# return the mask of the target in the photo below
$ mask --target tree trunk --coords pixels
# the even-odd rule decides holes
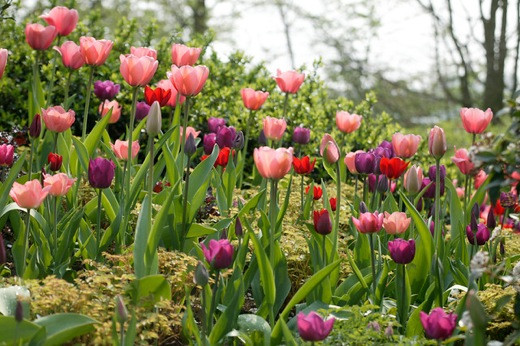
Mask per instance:
[[[208,28],[207,24],[208,16],[208,9],[205,0],[194,0],[190,2],[190,6],[193,12],[192,18],[193,18],[193,34],[204,34]]]

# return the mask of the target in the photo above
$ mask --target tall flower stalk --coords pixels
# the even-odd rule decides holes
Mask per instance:
[[[87,131],[88,117],[90,100],[91,96],[91,91],[93,80],[93,76],[95,67],[94,66],[90,66],[88,83],[86,88],[85,105],[83,117],[82,138],[82,140],[85,140]]]

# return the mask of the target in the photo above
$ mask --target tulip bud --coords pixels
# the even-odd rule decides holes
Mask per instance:
[[[471,217],[470,221],[471,229],[473,232],[477,232],[478,227],[478,223],[477,219],[479,218],[479,207],[477,203],[475,203],[472,208],[471,213]]]
[[[22,303],[20,299],[17,299],[16,303],[15,312],[15,320],[18,322],[22,322],[24,318],[24,314],[23,307]]]
[[[377,185],[377,191],[381,193],[388,191],[388,178],[385,176],[381,176]]]
[[[198,261],[198,263],[195,269],[194,278],[194,282],[195,284],[200,286],[204,286],[208,283],[209,279],[209,274],[206,267],[205,266],[201,261]]]
[[[236,218],[235,227],[235,235],[238,237],[242,237],[243,235],[243,228],[239,217]]]
[[[48,161],[50,170],[55,172],[60,170],[60,169],[62,165],[63,158],[61,155],[50,152],[48,156]]]
[[[187,138],[184,149],[185,154],[188,156],[189,156],[193,155],[196,151],[196,145],[195,140],[192,133],[191,135],[191,132]]]
[[[496,225],[496,221],[494,215],[493,209],[491,208],[490,208],[487,219],[487,225],[488,229],[492,230],[495,229]]]
[[[368,212],[368,210],[366,204],[364,202],[360,202],[359,209],[359,213],[364,213]]]
[[[244,135],[242,131],[238,131],[236,134],[233,145],[233,148],[241,151],[244,146]]]
[[[446,139],[445,134],[443,129],[435,125],[431,130],[429,136],[429,152],[434,158],[439,159],[444,155],[447,149]]]
[[[261,130],[259,136],[258,140],[258,144],[261,146],[266,146],[267,144],[267,139],[263,130]]]
[[[146,124],[146,130],[149,136],[155,136],[160,133],[162,125],[162,119],[160,105],[158,101],[155,101],[150,108]]]
[[[123,300],[121,296],[117,295],[115,298],[116,302],[116,317],[118,321],[118,322],[123,323],[128,320],[128,312]]]
[[[405,173],[404,178],[404,187],[408,193],[415,195],[416,194],[421,190],[421,188],[423,176],[421,168],[418,167],[414,165]]]
[[[317,210],[313,211],[314,227],[315,231],[321,235],[325,235],[329,234],[332,230],[332,223],[327,209],[322,209],[321,211]]]
[[[37,113],[33,118],[33,119],[29,128],[29,135],[33,138],[39,137],[41,132],[41,117],[39,113]]]
[[[143,119],[149,114],[150,108],[150,107],[146,102],[142,101],[136,104],[136,113],[135,118],[137,121],[141,121]]]

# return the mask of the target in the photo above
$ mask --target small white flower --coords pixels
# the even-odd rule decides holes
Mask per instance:
[[[480,278],[486,269],[487,265],[489,261],[489,257],[488,252],[482,251],[480,251],[475,254],[470,263],[470,267],[471,273],[475,278]]]
[[[461,319],[459,321],[459,326],[462,328],[466,328],[470,330],[474,327],[473,326],[470,314],[469,315],[469,311],[465,310],[463,314]]]

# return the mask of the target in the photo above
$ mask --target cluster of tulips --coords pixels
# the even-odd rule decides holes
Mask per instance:
[[[13,255],[17,276],[28,278],[51,273],[62,276],[76,256],[99,259],[112,243],[118,252],[133,244],[135,274],[138,279],[157,273],[157,248],[161,246],[190,253],[200,259],[194,274],[196,285],[201,287],[201,316],[196,323],[187,297],[186,333],[204,344],[220,342],[236,322],[245,293],[251,286],[260,317],[267,319],[273,343],[289,337],[285,320],[293,308],[303,300],[330,303],[334,295],[344,302],[358,301],[364,296],[377,306],[383,303],[389,272],[394,271],[396,317],[404,334],[407,324],[421,323],[428,338],[444,340],[452,335],[461,312],[445,313],[446,265],[452,252],[464,256],[466,265],[484,249],[496,259],[497,247],[504,244],[491,234],[498,228],[518,227],[508,215],[520,211],[515,188],[520,176],[516,171],[511,191],[503,191],[499,200],[492,204],[484,199],[488,175],[473,162],[469,149],[459,148],[451,159],[465,178],[463,189],[449,180],[441,160],[448,149],[443,129],[435,125],[428,134],[428,150],[435,163],[425,174],[419,166],[410,164],[422,139],[420,135],[396,133],[375,148],[345,152],[331,134],[324,134],[317,148],[311,147],[311,129],[296,125],[291,134],[294,147],[283,147],[290,116],[289,98],[298,92],[306,77],[298,71],[278,71],[274,79],[285,97],[280,117],[264,116],[258,147],[253,149],[254,173],[262,178],[257,194],[248,201],[234,199],[234,193],[248,181],[245,164],[249,151],[250,131],[270,93],[247,88],[241,90],[243,105],[249,112],[244,133],[220,118],[208,118],[208,132],[199,138],[201,131],[189,125],[189,110],[210,75],[207,66],[196,64],[203,49],[174,44],[171,49],[171,70],[153,88],[149,85],[158,68],[157,51],[148,47],[130,47],[130,53],[120,56],[120,73],[133,97],[127,125],[126,140],[110,140],[106,127],[122,120],[122,107],[116,99],[122,86],[109,80],[93,82],[96,69],[107,61],[114,43],[82,36],[78,43],[60,40],[70,34],[78,24],[78,11],[58,6],[41,17],[48,25],[26,24],[26,42],[34,49],[33,111],[29,124],[30,148],[28,162],[23,151],[17,161],[13,145],[0,144],[0,167],[12,167],[5,184],[14,203],[3,208],[2,215],[18,210],[25,212],[25,226],[17,230]],[[279,247],[294,174],[301,176],[298,225],[305,228],[313,275],[287,303],[291,286],[284,252]],[[36,96],[43,93],[39,77],[40,52],[49,49],[56,42],[55,48],[68,72],[64,86],[64,99],[59,106],[52,102],[57,58],[53,58],[53,72],[47,86],[46,101]],[[314,311],[296,313],[296,326],[303,341],[323,341],[332,331],[336,318],[323,317]],[[77,119],[72,107],[75,95],[69,96],[70,74],[81,68],[89,68],[81,136],[73,136],[71,127]],[[473,143],[485,131],[494,115],[488,110],[462,108],[460,114],[465,131],[473,135]],[[222,219],[214,228],[195,224],[195,212],[203,205],[208,190],[214,191]],[[338,110],[335,121],[344,137],[362,128],[363,116]],[[313,152],[319,152],[324,167],[335,183],[337,195],[329,197],[325,182],[315,183],[310,177],[317,164]],[[447,243],[441,196],[450,194],[451,235],[459,243]],[[340,280],[339,265],[344,250],[356,280]],[[354,245],[340,250],[340,223],[347,224]],[[82,204],[84,173],[97,198]],[[91,93],[100,101],[95,126],[89,122]],[[342,201],[341,182],[354,183],[353,201]],[[279,182],[289,175],[285,203],[280,203]],[[0,48],[0,79],[4,72],[9,52]],[[169,106],[173,112],[167,128],[163,127],[162,110]],[[425,299],[411,312],[411,293]],[[140,202],[138,222],[133,230],[131,214]],[[257,224],[253,224],[252,210],[261,213]],[[111,225],[102,228],[103,210]],[[144,133],[148,141],[145,149],[139,144]],[[315,203],[322,198],[322,208],[315,209]],[[238,214],[232,215],[232,205],[238,206]],[[146,159],[136,162],[140,151]],[[219,303],[227,307],[224,312],[218,310]],[[27,162],[26,174],[18,176]],[[468,254],[465,237],[471,247]],[[430,279],[423,274],[428,271],[432,274]],[[348,207],[352,216],[345,217]],[[456,232],[461,228],[465,238]],[[361,180],[362,192],[357,191]]]

